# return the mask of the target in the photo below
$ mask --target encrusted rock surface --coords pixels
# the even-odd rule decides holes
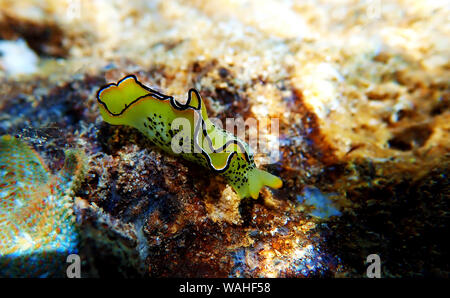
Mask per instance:
[[[272,277],[363,277],[366,273],[365,259],[370,254],[379,254],[382,261],[382,277],[449,276],[447,233],[450,191],[448,182],[450,142],[448,7],[437,1],[366,1],[229,1],[223,0],[205,1],[14,1],[0,0],[0,38],[13,40],[21,37],[40,58],[35,74],[15,76],[0,56],[0,134],[17,135],[36,149],[54,173],[64,167],[65,149],[76,149],[85,162],[85,170],[74,187],[72,194],[81,240],[79,252],[83,262],[83,276]],[[262,191],[258,200],[240,200],[223,179],[195,165],[164,153],[133,128],[105,124],[99,114],[95,95],[99,87],[132,72],[146,85],[182,100],[190,87],[200,90],[210,115],[223,121],[227,118],[279,118],[280,160],[262,167],[283,179],[283,189]],[[312,216],[314,208],[300,202],[309,193],[315,193],[315,199],[335,207],[340,215],[325,219]]]

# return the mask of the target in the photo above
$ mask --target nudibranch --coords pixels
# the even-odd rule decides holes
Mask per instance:
[[[66,193],[69,182],[58,176],[51,174],[41,157],[25,143],[19,139],[8,135],[0,136],[0,277],[66,277],[67,256],[77,252],[78,235],[75,224],[75,216],[72,208],[73,204],[71,199]]]
[[[194,89],[189,89],[187,103],[182,103],[173,98],[145,86],[133,75],[128,75],[116,83],[111,83],[99,89],[97,96],[101,114],[105,122],[115,125],[126,125],[136,128],[164,151],[171,154],[179,154],[185,159],[199,164],[223,176],[241,198],[250,197],[257,198],[262,187],[280,188],[283,184],[281,179],[256,167],[253,155],[250,151],[248,144],[225,130],[215,126],[208,118],[206,107],[198,91]]]

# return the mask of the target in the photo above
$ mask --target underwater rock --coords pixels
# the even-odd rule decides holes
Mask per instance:
[[[298,195],[297,198],[298,202],[307,206],[312,206],[313,210],[309,213],[312,215],[321,218],[327,218],[333,216],[338,216],[342,214],[333,204],[329,197],[330,195],[323,194],[319,189],[310,186],[306,186],[302,195]]]
[[[32,50],[28,48],[26,42],[20,39],[16,41],[0,41],[0,65],[5,71],[8,75],[15,76],[21,74],[34,74],[37,70],[38,57]]]

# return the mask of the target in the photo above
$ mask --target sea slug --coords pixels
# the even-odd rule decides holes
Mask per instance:
[[[105,122],[115,125],[126,125],[136,128],[164,151],[173,154],[179,154],[185,159],[199,164],[210,169],[214,172],[223,175],[228,182],[241,198],[250,197],[257,198],[262,187],[280,188],[282,184],[281,179],[265,171],[256,168],[253,156],[248,145],[243,141],[225,130],[217,127],[208,119],[207,111],[198,91],[194,89],[189,89],[187,102],[184,104],[176,100],[171,96],[164,95],[140,83],[134,75],[128,75],[116,83],[109,84],[99,89],[97,96],[101,114]]]

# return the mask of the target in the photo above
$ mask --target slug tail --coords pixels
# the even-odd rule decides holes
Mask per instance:
[[[255,168],[248,173],[248,184],[242,188],[238,189],[233,186],[236,191],[241,198],[248,197],[252,197],[253,199],[257,199],[260,191],[265,185],[272,188],[277,189],[282,187],[282,181],[280,178],[260,169]]]

